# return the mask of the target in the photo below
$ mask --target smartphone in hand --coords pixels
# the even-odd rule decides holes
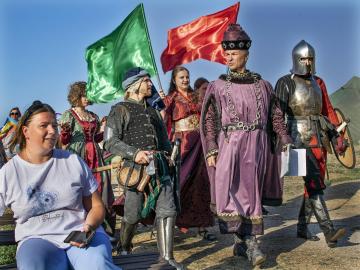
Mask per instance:
[[[95,231],[83,232],[85,231],[72,231],[66,238],[64,241],[66,243],[75,242],[81,244],[85,244],[86,247],[91,241],[95,234]]]

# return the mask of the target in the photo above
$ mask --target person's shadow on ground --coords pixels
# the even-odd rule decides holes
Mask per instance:
[[[290,252],[304,244],[307,241],[296,237],[296,226],[298,213],[302,199],[302,195],[292,199],[280,207],[266,207],[269,211],[269,215],[264,217],[264,227],[272,230],[259,238],[261,248],[267,257],[266,261],[261,267],[261,269],[276,267],[279,255]],[[349,217],[340,219],[336,219],[332,214],[334,210],[341,211],[341,207],[345,205],[353,197],[360,187],[360,182],[346,182],[329,187],[325,192],[325,198],[327,202],[334,200],[342,200],[334,207],[328,203],[328,208],[330,211],[330,216],[336,228],[341,226],[346,228],[347,232],[345,237],[339,240],[338,247],[343,247],[357,245],[359,243],[353,243],[349,240],[353,233],[360,230],[360,207],[355,207]],[[212,243],[201,239],[189,242],[185,241],[187,237],[194,237],[197,233],[183,234],[176,233],[174,249],[177,252],[182,252],[199,247],[199,251],[192,254],[180,262],[186,266],[192,263],[224,249],[228,249],[232,252],[233,239],[231,235],[221,235],[218,231],[216,235],[218,239]],[[223,258],[219,256],[217,265],[200,267],[199,269],[210,270],[223,270],[253,269],[249,261],[243,257],[230,256]],[[141,247],[134,252],[142,252],[146,250],[156,250],[156,237],[151,240],[144,240],[137,244]],[[309,227],[314,234],[322,233],[316,221],[315,220]],[[325,250],[329,249],[326,244],[322,236],[319,243]]]
[[[261,241],[261,247],[267,256],[267,260],[261,268],[264,269],[274,267],[278,265],[277,260],[279,255],[283,253],[288,253],[305,243],[305,239],[296,238],[297,221],[297,217],[302,200],[302,196],[298,196],[280,207],[276,208],[274,207],[268,208],[270,213],[269,217],[265,218],[265,228],[272,228],[279,227],[279,229],[270,232],[259,238]],[[342,247],[360,245],[357,243],[353,243],[349,240],[354,232],[360,229],[360,207],[353,207],[351,213],[345,213],[343,214],[350,217],[339,219],[334,218],[332,214],[334,210],[342,211],[341,209],[356,193],[360,187],[360,182],[347,182],[329,187],[325,192],[325,196],[330,214],[330,218],[332,219],[335,228],[341,227],[345,227],[347,231],[345,237],[339,240],[337,247]],[[313,234],[321,233],[318,223],[315,220],[309,227]],[[332,200],[341,200],[336,207],[331,207],[332,204],[327,203]],[[322,236],[320,241],[324,249],[329,249]],[[294,223],[291,225],[286,225],[288,221]]]

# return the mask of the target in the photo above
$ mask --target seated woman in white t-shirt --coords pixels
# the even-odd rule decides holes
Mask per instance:
[[[58,137],[57,124],[54,111],[50,106],[39,101],[35,101],[24,114],[19,123],[13,145],[19,144],[20,152],[0,169],[0,215],[2,215],[6,207],[11,207],[16,220],[15,237],[18,242],[18,248],[16,256],[18,269],[40,270],[59,269],[120,269],[112,263],[111,246],[108,238],[100,225],[104,219],[105,210],[101,199],[97,191],[97,184],[90,170],[83,160],[76,155],[66,151],[53,149]],[[74,230],[87,232],[96,231],[95,235],[87,246],[76,242],[64,243],[66,237]]]

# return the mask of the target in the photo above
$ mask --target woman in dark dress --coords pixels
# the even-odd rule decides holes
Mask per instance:
[[[216,239],[215,235],[208,232],[205,227],[214,226],[214,218],[210,208],[210,194],[209,181],[202,149],[199,130],[199,124],[201,108],[201,102],[199,99],[198,93],[194,92],[190,86],[189,71],[185,68],[181,66],[176,66],[172,73],[168,96],[165,96],[162,91],[160,93],[166,106],[165,111],[166,113],[165,120],[167,124],[168,132],[171,141],[181,138],[181,165],[180,176],[181,212],[177,219],[176,225],[185,233],[189,227],[199,227],[199,233],[204,239],[212,241]]]

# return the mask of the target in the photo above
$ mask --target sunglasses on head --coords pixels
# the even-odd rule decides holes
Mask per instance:
[[[45,107],[49,107],[50,106],[37,100],[32,103],[32,104],[25,112],[23,116],[23,123],[25,124],[30,117],[33,113],[41,108]]]
[[[11,112],[10,115],[19,115],[19,113],[17,112]]]

